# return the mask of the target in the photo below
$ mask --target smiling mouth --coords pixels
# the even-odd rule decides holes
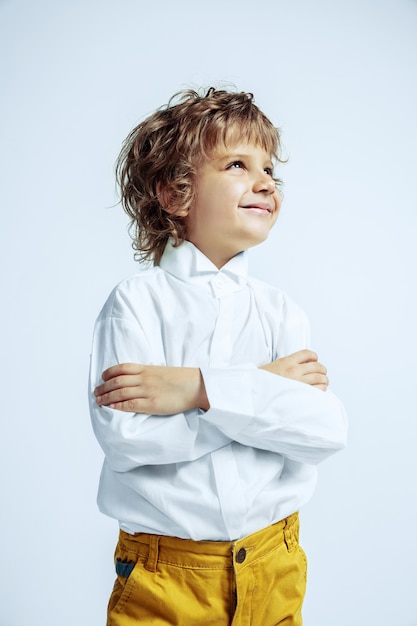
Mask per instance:
[[[272,213],[273,209],[272,209],[271,205],[270,205],[266,203],[255,203],[257,204],[252,204],[240,207],[243,209],[247,210],[251,210],[257,213],[262,214],[268,213],[268,214]]]

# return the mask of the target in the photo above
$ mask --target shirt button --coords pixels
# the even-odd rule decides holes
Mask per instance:
[[[215,283],[216,287],[220,289],[224,287],[224,281],[220,278],[219,278],[215,280]]]
[[[246,551],[244,548],[240,548],[236,555],[236,562],[238,563],[242,563],[245,561],[246,557]]]

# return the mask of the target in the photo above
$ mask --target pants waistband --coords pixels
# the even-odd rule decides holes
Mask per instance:
[[[120,529],[119,544],[134,560],[142,558],[148,571],[155,571],[158,562],[180,567],[202,569],[230,569],[242,568],[262,558],[284,541],[290,551],[298,543],[299,533],[299,520],[297,512],[281,521],[236,541],[197,541],[168,536],[140,533],[132,535]]]

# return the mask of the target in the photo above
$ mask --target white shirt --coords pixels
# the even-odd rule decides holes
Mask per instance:
[[[261,365],[307,347],[309,342],[308,321],[303,311],[281,291],[247,276],[247,253],[241,253],[219,270],[192,243],[184,242],[177,249],[168,243],[159,266],[142,271],[119,284],[110,295],[96,322],[92,350],[90,380],[90,408],[94,431],[105,454],[98,495],[99,508],[104,513],[119,520],[120,527],[129,533],[144,532],[169,535],[198,540],[235,540],[278,521],[298,510],[311,497],[316,481],[316,464],[345,445],[346,425],[343,407],[332,393],[258,369]],[[110,366],[124,362],[176,366],[200,367],[211,408],[205,412],[198,409],[170,416],[159,416],[124,412],[96,405],[92,390],[102,382],[101,373]]]

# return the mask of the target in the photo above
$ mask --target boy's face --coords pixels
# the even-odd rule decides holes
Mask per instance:
[[[272,179],[272,164],[270,155],[261,147],[250,143],[233,143],[219,149],[198,167],[195,188],[195,200],[186,219],[186,238],[205,254],[219,269],[238,253],[265,240],[277,219],[281,203],[281,198]]]

